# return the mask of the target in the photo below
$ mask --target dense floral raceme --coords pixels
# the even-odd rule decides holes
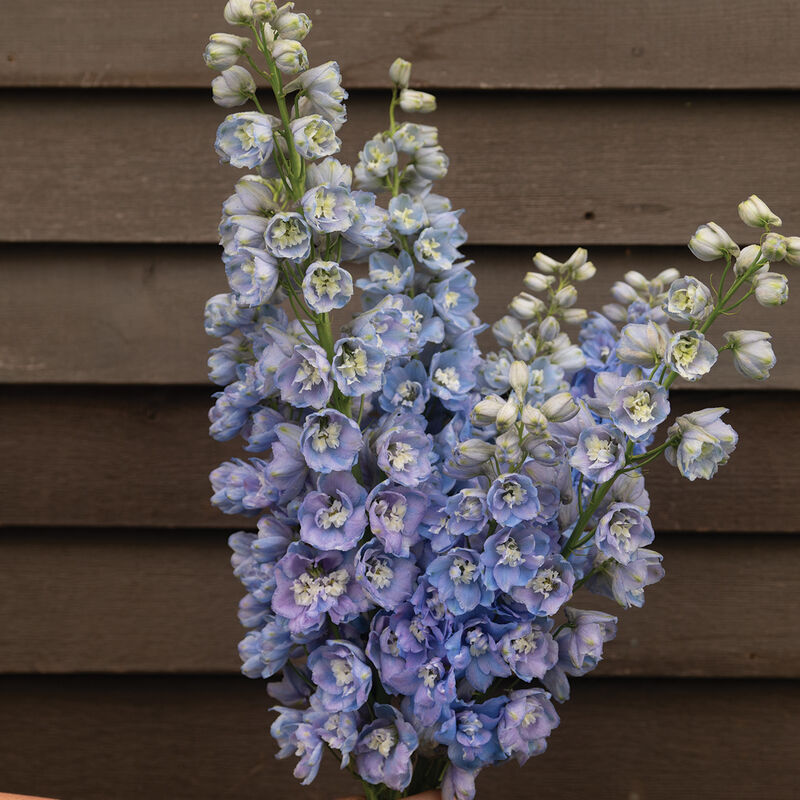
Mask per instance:
[[[225,513],[250,515],[254,531],[231,536],[234,571],[246,589],[238,614],[247,631],[239,647],[245,676],[265,679],[278,716],[271,728],[282,756],[298,756],[295,775],[306,784],[315,778],[326,750],[363,782],[370,800],[441,787],[446,800],[472,798],[480,768],[514,758],[521,763],[543,752],[559,719],[554,703],[568,699],[571,679],[594,669],[616,631],[616,617],[578,607],[594,591],[626,607],[643,605],[645,588],[663,577],[641,468],[662,455],[689,480],[712,477],[738,443],[721,407],[670,418],[669,389],[675,380],[699,381],[726,355],[743,375],[762,380],[776,363],[768,332],[732,330],[714,344],[708,330],[752,295],[765,307],[785,302],[789,289],[776,263],[800,264],[800,240],[774,232],[781,221],[754,195],[739,206],[743,221],[764,231],[758,243],[741,249],[715,222],[700,226],[688,245],[701,261],[723,260],[718,286],[668,269],[652,279],[631,271],[612,290],[615,302],[592,314],[576,306],[578,285],[597,272],[582,248],[562,263],[539,252],[507,314],[491,327],[499,349],[482,354],[474,275],[461,250],[467,238],[457,209],[433,188],[450,167],[434,126],[396,116],[434,111],[435,97],[409,88],[411,65],[399,58],[392,66],[388,127],[364,143],[353,168],[337,159],[347,99],[335,61],[311,67],[304,43],[312,22],[290,2],[279,8],[270,0],[229,0],[223,16],[243,34],[214,33],[205,52],[217,104],[233,110],[221,121],[215,147],[221,161],[244,171],[224,205],[219,231],[229,291],[207,301],[205,331],[221,341],[209,354],[210,379],[220,387],[210,414],[210,434],[219,441],[241,438],[243,454],[212,471],[213,504]],[[257,97],[257,81],[272,90],[269,112]]]

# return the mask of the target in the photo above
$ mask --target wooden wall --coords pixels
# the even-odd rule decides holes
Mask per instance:
[[[202,302],[225,285],[215,240],[218,209],[236,174],[217,165],[211,142],[223,111],[212,104],[200,55],[208,33],[221,29],[222,0],[77,0],[71,3],[3,3],[0,36],[0,382],[0,442],[5,462],[0,487],[0,722],[0,790],[83,800],[150,798],[331,798],[351,786],[330,764],[310,789],[295,785],[288,764],[274,761],[264,685],[238,676],[236,602],[241,590],[229,573],[225,539],[235,522],[209,509],[206,473],[236,448],[208,441]],[[584,243],[601,271],[586,293],[595,305],[627,268],[653,273],[669,265],[708,276],[684,247],[697,224],[714,219],[744,240],[735,204],[755,191],[783,216],[788,233],[800,233],[800,103],[800,5],[794,0],[628,0],[492,3],[475,0],[313,0],[312,62],[339,58],[351,96],[344,154],[351,157],[386,117],[386,68],[396,53],[414,61],[415,86],[437,89],[441,110],[436,119],[453,166],[444,188],[464,208],[486,320],[498,317],[538,248],[560,253]],[[800,520],[798,516],[800,355],[796,310],[792,304],[778,310],[748,309],[732,326],[772,329],[780,362],[767,386],[748,385],[726,366],[700,387],[676,391],[678,409],[727,404],[742,445],[711,485],[688,484],[660,463],[651,474],[654,516],[668,577],[648,592],[646,607],[622,614],[619,637],[595,676],[578,682],[548,753],[525,767],[493,770],[481,781],[481,797],[525,798],[558,792],[564,798],[649,800],[798,797],[797,722],[800,706]]]

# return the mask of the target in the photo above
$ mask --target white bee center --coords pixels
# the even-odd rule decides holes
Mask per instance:
[[[699,344],[699,340],[691,338],[681,338],[674,346],[672,350],[672,357],[675,363],[683,367],[687,367],[695,360],[697,353]]]
[[[310,281],[318,298],[326,295],[330,298],[334,298],[341,290],[341,282],[339,272],[333,269],[329,270],[322,268],[318,268],[310,275]]]
[[[421,252],[421,257],[424,259],[434,260],[439,258],[441,246],[437,240],[428,238],[419,238],[417,243]]]
[[[318,453],[322,453],[329,449],[335,449],[339,447],[340,441],[340,436],[342,428],[341,424],[335,422],[327,421],[327,424],[321,424],[316,427],[311,437],[311,444],[313,449]]]
[[[434,688],[439,677],[439,671],[434,662],[429,662],[418,669],[418,677],[422,678],[424,685],[428,688]]]
[[[597,462],[607,464],[614,461],[616,447],[613,441],[603,439],[596,435],[592,435],[587,438],[585,445],[588,457],[593,462]]]
[[[349,516],[347,509],[344,508],[340,500],[335,500],[330,503],[329,508],[321,511],[318,519],[318,523],[325,531],[331,527],[341,528],[345,523]]]
[[[537,646],[537,642],[539,638],[539,634],[535,631],[531,631],[531,632],[521,637],[512,640],[512,646],[515,652],[521,654],[529,654],[535,650]]]
[[[414,450],[408,443],[402,442],[394,442],[387,447],[388,453],[388,459],[390,463],[395,470],[402,471],[410,464],[414,463],[416,459]]]
[[[397,741],[397,736],[394,729],[381,728],[372,732],[368,738],[366,743],[369,748],[377,751],[385,758],[389,756]]]
[[[475,573],[477,569],[477,565],[461,557],[456,557],[453,561],[449,569],[449,577],[455,583],[467,584],[475,581]]]
[[[283,247],[292,247],[304,241],[306,237],[305,232],[301,229],[296,220],[291,219],[289,220],[279,220],[271,229],[271,236]]]
[[[445,368],[440,368],[436,370],[433,377],[436,382],[451,391],[458,392],[460,388],[460,382],[457,370],[453,367],[447,367]]]
[[[366,572],[367,579],[378,589],[382,589],[386,588],[390,585],[394,575],[393,571],[387,563],[379,559],[375,559],[369,563]]]
[[[527,498],[527,492],[515,481],[509,481],[503,483],[503,490],[502,497],[505,503],[510,507],[524,503]]]
[[[327,192],[323,189],[319,189],[315,195],[314,217],[318,219],[334,219],[336,202],[336,196],[332,193]]]
[[[513,567],[517,567],[523,561],[523,557],[519,548],[517,541],[510,537],[507,541],[499,543],[496,548],[496,552],[500,555],[500,563]]]
[[[559,573],[554,569],[550,568],[544,570],[539,573],[527,583],[527,587],[538,593],[542,594],[545,599],[549,597],[551,593],[561,585],[561,579]]]
[[[407,504],[403,501],[399,501],[390,506],[385,500],[379,500],[375,505],[376,514],[382,518],[384,526],[389,530],[394,532],[398,532],[402,530],[404,526],[404,520],[407,510]]]
[[[467,642],[469,645],[469,652],[472,657],[477,657],[486,653],[489,649],[489,639],[483,631],[473,629],[469,631],[466,637]]]
[[[623,402],[623,407],[634,422],[639,423],[650,422],[653,418],[653,412],[656,407],[656,403],[652,401],[650,393],[643,390],[638,392],[633,396],[627,396]]]
[[[331,670],[335,678],[337,686],[341,687],[350,685],[354,682],[354,678],[351,664],[347,660],[341,659],[334,659],[331,663]]]
[[[344,346],[337,367],[339,372],[345,379],[348,384],[354,383],[367,374],[368,370],[368,362],[366,353],[363,348],[351,349]]]

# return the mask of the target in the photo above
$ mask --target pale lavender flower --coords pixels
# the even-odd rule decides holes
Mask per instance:
[[[311,672],[312,681],[317,688],[315,694],[317,702],[322,709],[329,712],[355,711],[366,703],[372,687],[372,671],[362,650],[349,642],[341,640],[330,640],[312,650],[308,658],[308,667]]]
[[[318,260],[311,263],[307,268],[302,285],[303,295],[309,307],[317,313],[327,313],[335,309],[343,308],[349,301],[353,294],[353,282],[352,277],[348,271],[342,268],[335,262]]]
[[[728,412],[728,408],[711,408],[681,416],[668,430],[668,438],[680,436],[679,444],[670,446],[664,453],[670,464],[677,466],[682,475],[692,481],[698,478],[709,479],[716,474],[718,467],[725,464],[738,443],[738,436],[731,426],[721,421],[721,416]]]
[[[716,348],[698,331],[694,330],[680,331],[673,335],[668,343],[665,356],[666,363],[685,380],[695,381],[708,373],[716,361],[718,356]]]
[[[670,408],[667,391],[654,381],[636,381],[631,383],[624,383],[614,393],[608,407],[612,421],[625,434],[635,441],[645,438],[667,418]]]
[[[598,549],[605,555],[614,559],[623,564],[628,564],[639,549],[652,543],[655,537],[652,525],[645,511],[637,506],[629,503],[613,503],[597,525],[594,542]]]
[[[530,682],[535,678],[543,678],[547,671],[554,667],[558,659],[558,646],[552,636],[540,627],[529,622],[521,622],[505,632],[499,642],[501,654],[514,674],[526,682]]]
[[[486,539],[481,556],[481,561],[484,567],[484,580],[489,589],[509,592],[516,586],[527,584],[536,574],[549,554],[551,544],[550,537],[542,531],[534,527],[522,524],[516,527],[502,529]]]
[[[511,473],[506,473],[497,477],[490,487],[487,494],[487,503],[489,511],[494,519],[501,525],[511,527],[525,521],[533,519],[539,513],[541,506],[538,499],[538,493],[532,481],[527,475]]]
[[[370,527],[373,533],[382,543],[387,553],[404,557],[409,557],[410,547],[420,541],[419,527],[429,504],[425,494],[414,489],[384,481],[377,486],[370,492],[367,502]]]
[[[419,418],[401,411],[395,423],[378,436],[374,444],[378,466],[392,480],[404,486],[415,487],[431,476],[433,444],[431,437],[421,429]]]
[[[413,593],[420,570],[412,558],[402,558],[385,552],[383,547],[377,540],[373,539],[364,544],[359,550],[356,556],[356,576],[370,600],[380,607],[391,610],[408,600]]]
[[[479,605],[489,605],[495,594],[485,586],[483,580],[483,569],[478,552],[465,548],[454,548],[433,560],[428,566],[425,573],[431,585],[437,589],[439,598],[452,615],[461,616],[473,610]]]
[[[306,418],[300,443],[303,456],[309,467],[318,472],[324,473],[350,470],[357,461],[362,445],[362,434],[356,422],[340,412],[330,408],[310,415]]]
[[[275,375],[275,381],[284,402],[298,408],[311,407],[317,409],[323,408],[327,403],[331,395],[333,387],[330,377],[331,368],[324,350],[316,345],[297,345],[289,359],[284,362]]]
[[[375,703],[374,710],[376,719],[362,730],[353,752],[358,773],[366,781],[373,784],[383,784],[398,791],[404,790],[411,781],[413,765],[411,757],[418,747],[418,738],[413,726],[407,721],[399,711],[389,705]]]
[[[570,465],[579,471],[587,478],[597,483],[604,483],[612,478],[616,471],[623,467],[626,459],[625,452],[625,444],[623,438],[617,429],[608,425],[596,425],[584,429],[579,435],[577,444],[570,458]]]
[[[367,524],[365,505],[367,493],[350,472],[333,472],[319,476],[317,491],[306,494],[298,510],[298,518],[300,525],[300,537],[306,542],[321,550],[349,550],[355,547],[363,534]]]
[[[524,584],[512,587],[509,593],[514,600],[524,605],[528,612],[536,616],[551,616],[556,613],[571,595],[575,579],[574,571],[571,565],[559,555],[551,555],[546,558],[534,577],[530,579]]]
[[[510,692],[497,728],[498,741],[505,754],[516,758],[521,766],[531,757],[543,753],[547,745],[546,739],[554,728],[560,724],[559,716],[550,700],[550,696],[544,689],[532,688]]]

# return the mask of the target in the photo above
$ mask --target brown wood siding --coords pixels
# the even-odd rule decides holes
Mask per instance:
[[[326,800],[353,790],[348,777],[327,763],[317,783],[302,789],[291,776],[292,761],[275,761],[264,684],[238,675],[236,603],[243,590],[230,573],[226,535],[253,522],[210,509],[207,471],[240,450],[205,437],[211,386],[206,383],[202,303],[226,287],[215,234],[220,205],[239,174],[216,163],[212,140],[225,111],[212,105],[201,54],[207,35],[221,29],[223,0],[83,0],[77,3],[7,3],[0,28],[0,444],[4,465],[0,482],[0,789],[72,800],[304,798]],[[386,124],[386,68],[395,54],[414,60],[414,85],[438,91],[440,110],[434,117],[452,165],[442,189],[464,208],[484,321],[500,316],[538,249],[561,255],[586,244],[600,274],[582,290],[581,306],[598,307],[628,268],[653,274],[670,265],[706,280],[719,266],[697,262],[685,247],[696,226],[713,218],[743,241],[748,232],[736,219],[736,203],[756,191],[784,218],[788,233],[800,233],[800,103],[800,5],[792,0],[630,0],[496,3],[412,0],[318,0],[309,7],[316,26],[308,42],[313,64],[337,57],[351,95],[343,155],[351,160],[368,136]],[[728,327],[772,330],[779,364],[763,387],[737,376],[725,355],[700,387],[676,383],[675,411],[725,405],[741,445],[713,483],[683,481],[661,460],[649,470],[653,517],[667,574],[640,610],[620,611],[619,634],[594,675],[575,682],[548,752],[525,766],[490,770],[479,784],[479,800],[562,793],[565,797],[638,800],[789,800],[798,796],[797,721],[800,710],[800,517],[798,513],[800,361],[796,297],[783,309],[749,308]],[[611,604],[591,597],[585,604],[613,612]]]

